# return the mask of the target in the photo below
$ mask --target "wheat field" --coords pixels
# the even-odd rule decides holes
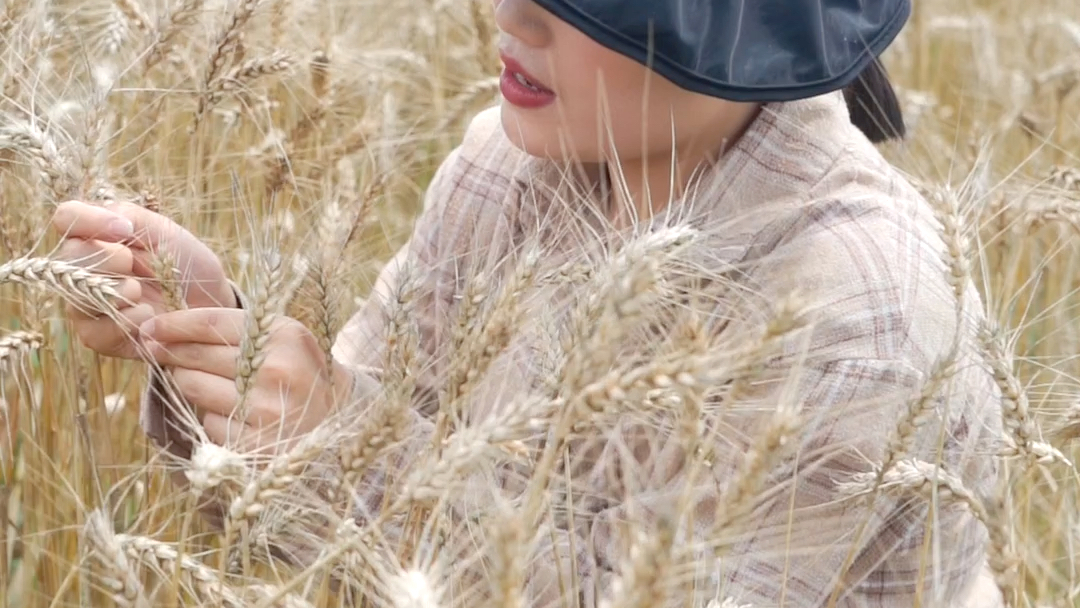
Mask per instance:
[[[133,200],[162,212],[209,243],[247,294],[290,284],[279,311],[312,327],[324,348],[369,289],[383,262],[407,239],[427,184],[474,114],[496,102],[499,64],[488,0],[302,1],[296,0],[5,0],[0,19],[0,477],[0,605],[26,608],[73,606],[433,606],[475,602],[444,597],[454,575],[405,545],[374,544],[352,523],[329,520],[337,539],[310,568],[291,568],[259,548],[289,516],[288,491],[312,456],[298,451],[254,474],[236,453],[203,451],[201,483],[232,495],[235,514],[224,534],[192,514],[192,496],[169,482],[167,463],[139,429],[138,404],[147,377],[144,366],[98,356],[79,345],[63,315],[64,303],[77,300],[112,306],[109,278],[50,260],[58,238],[47,229],[55,205],[66,200]],[[1080,5],[1073,0],[953,0],[917,4],[911,24],[884,59],[901,95],[910,135],[882,149],[928,196],[946,194],[958,202],[951,225],[969,247],[955,254],[977,284],[1002,337],[986,350],[1003,394],[1005,426],[1028,438],[1020,455],[1003,454],[999,508],[990,510],[947,480],[935,480],[913,461],[904,469],[989,521],[994,571],[1011,607],[1080,607],[1080,480],[1073,465],[1080,456],[1080,127]],[[490,524],[506,550],[491,561],[503,587],[478,593],[476,603],[519,607],[522,527],[510,517]],[[663,563],[645,563],[633,552],[613,607],[640,603],[664,585]],[[406,496],[389,507],[409,516],[415,538],[439,535],[435,506]],[[435,478],[458,465],[449,449],[425,479],[424,496],[453,485]],[[357,460],[373,459],[394,434],[370,436]],[[662,534],[642,539],[645,547],[664,547]],[[503,440],[495,457],[514,451],[515,442]],[[266,276],[267,258],[282,276]],[[328,270],[326,259],[349,260]]]

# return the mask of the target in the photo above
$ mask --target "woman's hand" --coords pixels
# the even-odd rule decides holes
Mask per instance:
[[[187,307],[236,307],[235,295],[225,276],[222,264],[213,251],[192,234],[164,216],[131,203],[116,203],[107,207],[70,200],[58,206],[51,220],[52,228],[61,238],[56,258],[123,279],[118,291],[133,304],[120,308],[121,322],[85,309],[68,305],[67,313],[81,342],[101,354],[131,359],[139,357],[135,329],[144,322],[166,310],[165,299],[153,269],[157,252],[164,251],[180,271],[178,285],[184,293]]]
[[[176,389],[194,408],[210,440],[243,451],[262,449],[283,449],[293,439],[313,430],[350,394],[352,375],[336,361],[329,370],[326,358],[313,334],[297,321],[282,317],[273,323],[261,365],[251,380],[244,421],[234,418],[239,396],[235,379],[246,314],[245,310],[220,308],[200,308],[161,314],[141,326],[140,331],[150,357],[161,365],[170,368]]]

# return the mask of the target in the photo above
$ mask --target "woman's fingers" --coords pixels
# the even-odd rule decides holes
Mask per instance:
[[[284,430],[278,427],[270,427],[258,428],[235,419],[215,413],[207,412],[202,419],[203,428],[209,440],[220,445],[226,445],[237,451],[248,454],[261,452],[270,455],[286,450],[295,443],[296,438]]]
[[[51,219],[52,226],[62,238],[91,239],[113,242],[120,242],[133,237],[136,232],[136,226],[132,220],[106,207],[88,204],[80,201],[69,201],[59,204]]]
[[[106,206],[89,204],[79,201],[68,201],[58,205],[50,223],[62,238],[93,239],[117,243],[123,242],[139,249],[157,250],[159,244],[172,242],[183,229],[164,216],[133,203],[116,203]]]
[[[152,306],[146,303],[124,308],[119,311],[119,323],[109,316],[92,316],[72,305],[68,305],[68,316],[72,319],[76,333],[85,346],[97,352],[117,353],[124,358],[135,358],[139,352],[140,346],[137,335],[138,327],[154,316],[155,312]]]
[[[163,367],[185,368],[215,375],[231,380],[236,376],[238,351],[237,347],[222,345],[210,345],[198,343],[161,343],[150,340],[143,343],[147,349],[147,356]]]
[[[196,409],[207,414],[211,413],[226,416],[232,413],[237,404],[237,393],[235,380],[198,370],[183,368],[177,368],[172,370],[173,381],[180,394]]]
[[[207,437],[210,441],[219,445],[225,445],[243,452],[244,443],[250,442],[251,438],[256,432],[241,421],[235,419],[231,419],[226,415],[222,415],[212,412],[205,412],[202,416],[202,424]]]
[[[101,273],[123,276],[132,275],[134,257],[131,250],[122,244],[108,242],[95,239],[69,238],[62,242],[56,254],[56,258],[69,263]]]
[[[236,346],[240,344],[244,330],[246,311],[239,309],[213,308],[195,308],[161,314],[140,328],[141,334],[146,338],[163,344],[178,343],[195,343],[217,345]]]

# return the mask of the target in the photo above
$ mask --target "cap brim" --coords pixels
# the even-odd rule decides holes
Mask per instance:
[[[846,87],[894,41],[911,15],[911,0],[649,0],[534,0],[537,4],[607,48],[646,65],[681,88],[714,97],[747,102],[787,101],[817,96]]]

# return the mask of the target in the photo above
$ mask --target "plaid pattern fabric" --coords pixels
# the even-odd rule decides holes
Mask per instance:
[[[868,509],[839,496],[836,483],[881,461],[885,444],[912,395],[919,391],[933,363],[947,352],[959,330],[961,358],[912,454],[927,461],[940,461],[979,496],[989,496],[998,471],[988,454],[1000,431],[1000,395],[972,346],[982,304],[969,285],[960,322],[932,209],[850,123],[840,93],[807,100],[769,105],[718,166],[699,176],[688,199],[648,223],[658,225],[687,219],[708,229],[705,241],[691,250],[690,260],[710,269],[737,265],[746,293],[731,300],[730,318],[749,320],[745,327],[725,327],[733,337],[757,330],[771,307],[795,289],[815,320],[807,342],[770,360],[773,379],[749,388],[745,403],[732,407],[707,483],[692,489],[694,524],[680,543],[701,555],[677,574],[694,580],[696,606],[727,597],[754,607],[818,608],[833,604],[843,608],[905,608],[915,605],[961,608],[1002,606],[984,567],[985,532],[965,510],[942,508],[931,516],[927,506],[909,498],[879,499]],[[441,166],[429,189],[412,239],[387,263],[370,297],[341,332],[334,347],[335,358],[355,368],[358,403],[378,393],[389,302],[405,275],[418,286],[415,298],[421,364],[409,438],[381,470],[371,471],[359,490],[373,512],[381,504],[387,479],[428,447],[457,304],[471,275],[503,266],[528,242],[544,242],[553,256],[594,247],[597,224],[558,204],[557,192],[569,185],[554,163],[524,155],[506,140],[495,108],[473,119],[464,141]],[[687,491],[684,460],[669,430],[628,420],[608,436],[584,440],[575,448],[579,469],[570,485],[552,490],[575,498],[554,499],[549,529],[539,530],[526,581],[529,606],[596,605],[610,587],[626,554],[627,522],[659,517]],[[802,407],[804,431],[786,483],[773,476],[748,525],[710,533],[713,515],[769,407],[792,397]],[[512,391],[529,385],[541,363],[525,340],[510,347],[468,405],[472,421],[494,414]],[[519,488],[527,471],[485,471],[470,478],[455,511],[466,521]],[[155,440],[168,441],[163,405],[150,390],[144,403],[144,427]],[[556,307],[557,293],[541,290],[523,297],[532,311]]]

